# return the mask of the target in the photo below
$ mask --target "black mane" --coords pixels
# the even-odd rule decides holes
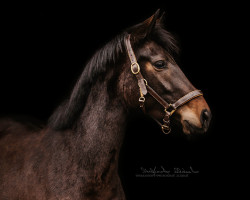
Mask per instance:
[[[59,130],[70,128],[72,127],[83,109],[92,86],[98,76],[106,72],[110,66],[114,66],[118,61],[121,55],[125,51],[124,40],[130,32],[125,30],[123,33],[117,36],[105,45],[104,47],[97,51],[87,64],[84,69],[71,94],[69,99],[65,100],[54,112],[49,119],[49,126],[54,129]],[[169,32],[163,29],[161,25],[157,25],[152,33],[151,39],[153,40],[162,46],[168,51],[170,55],[177,53],[178,49],[174,39]]]

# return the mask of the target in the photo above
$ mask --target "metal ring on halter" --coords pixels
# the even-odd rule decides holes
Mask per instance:
[[[132,73],[136,75],[137,74],[140,72],[140,67],[138,63],[137,62],[133,62],[131,65],[131,69]],[[135,71],[134,72],[133,67],[135,64],[137,68],[137,71]]]
[[[171,132],[171,128],[170,127],[166,125],[162,125],[161,127],[164,134],[169,134]]]
[[[169,119],[167,120],[163,119],[163,123],[166,124],[170,125],[168,124],[170,124],[170,120]]]
[[[164,111],[166,114],[167,112],[170,117],[176,110],[177,109],[173,109],[170,111],[168,111],[166,107],[164,110]],[[169,108],[173,105],[172,104],[171,105],[170,103],[168,108]]]
[[[177,110],[173,109],[170,113],[170,116]]]
[[[141,96],[139,99],[139,102],[143,102],[144,104],[145,100],[145,97]]]
[[[164,108],[164,113],[165,111],[166,115],[171,116],[171,113],[166,109],[168,108]]]

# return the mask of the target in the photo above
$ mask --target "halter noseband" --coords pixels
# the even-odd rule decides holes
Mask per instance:
[[[157,119],[156,122],[161,126],[163,133],[168,134],[171,132],[170,123],[170,116],[174,113],[177,108],[195,98],[203,95],[203,93],[199,90],[195,90],[188,93],[172,104],[167,103],[162,97],[157,94],[157,92],[152,89],[142,75],[140,71],[140,67],[138,63],[133,50],[131,46],[130,39],[130,35],[125,39],[125,43],[127,51],[131,64],[131,71],[136,77],[138,81],[139,91],[140,89],[140,95],[139,100],[140,106],[145,113],[144,101],[145,103],[145,98],[144,96],[148,93],[159,103],[164,107],[164,109],[165,115],[163,119],[163,123],[160,123]]]

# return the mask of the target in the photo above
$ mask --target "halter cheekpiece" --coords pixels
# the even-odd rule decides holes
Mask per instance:
[[[164,109],[165,115],[163,119],[163,123],[161,123],[157,120],[156,120],[159,125],[160,125],[163,132],[163,133],[168,134],[171,132],[170,121],[170,116],[174,113],[177,108],[186,103],[197,97],[201,96],[204,94],[199,90],[195,90],[188,93],[182,97],[174,103],[167,103],[162,97],[157,94],[157,92],[152,89],[142,75],[140,71],[140,67],[138,63],[135,55],[130,42],[130,35],[125,39],[125,43],[127,51],[131,64],[131,71],[136,77],[138,81],[138,84],[140,93],[139,102],[141,108],[145,113],[145,108],[144,104],[146,100],[144,96],[148,93],[159,103],[164,107]]]

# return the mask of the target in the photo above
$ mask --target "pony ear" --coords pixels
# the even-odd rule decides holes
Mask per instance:
[[[132,38],[136,41],[149,37],[151,33],[159,19],[160,11],[160,9],[158,9],[152,16],[141,23],[134,26],[129,31],[132,36]]]
[[[164,24],[165,20],[166,12],[165,14],[165,10],[157,20],[156,23],[159,24]]]

